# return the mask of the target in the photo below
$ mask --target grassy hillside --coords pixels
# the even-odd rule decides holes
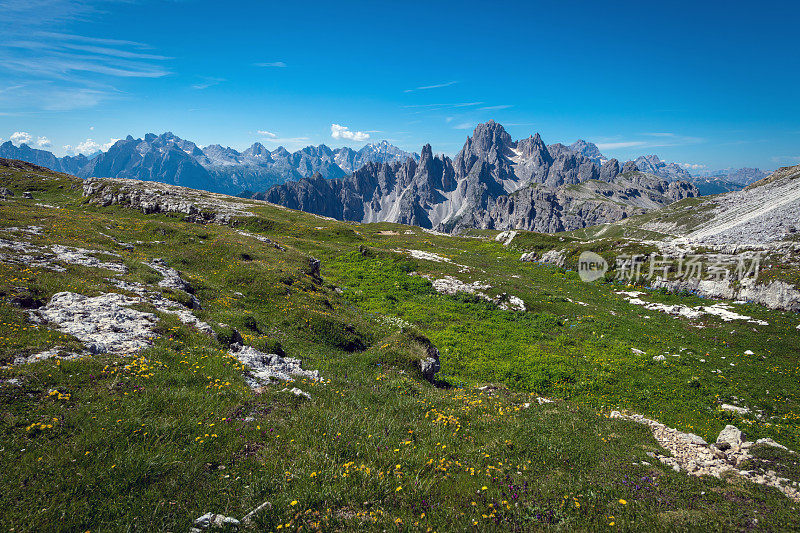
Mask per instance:
[[[676,472],[646,454],[661,449],[645,426],[606,417],[612,409],[629,409],[713,441],[725,424],[737,424],[750,440],[769,436],[793,449],[800,448],[798,315],[738,304],[735,310],[769,323],[768,327],[707,316],[689,321],[627,303],[616,284],[583,284],[574,272],[519,261],[519,251],[501,246],[486,231],[455,238],[395,224],[347,224],[246,200],[251,215],[234,218],[229,225],[197,224],[176,215],[148,214],[116,205],[100,207],[82,199],[80,180],[27,165],[0,168],[0,184],[15,195],[0,202],[0,239],[40,249],[56,244],[87,249],[98,260],[125,264],[127,273],[65,262],[61,273],[0,246],[0,444],[0,508],[7,531],[186,531],[203,512],[214,512],[240,518],[267,500],[271,505],[256,515],[255,530],[425,530],[783,530],[800,528],[796,504],[777,491],[736,478],[699,478]],[[91,296],[121,291],[118,280],[142,283],[172,300],[188,304],[189,293],[157,287],[161,276],[146,264],[158,257],[180,271],[203,307],[192,312],[216,330],[212,337],[144,303],[134,307],[159,316],[153,346],[135,354],[98,354],[12,366],[13,359],[59,346],[63,353],[83,350],[79,340],[30,320],[29,311],[63,290]],[[301,380],[251,390],[228,346],[235,328],[249,346],[302,359],[304,368],[319,370],[324,381]],[[479,296],[438,294],[424,276],[482,282],[489,299],[505,293],[523,299],[527,312],[507,311]],[[422,379],[418,367],[427,338],[440,349],[442,366],[437,387]],[[698,299],[651,292],[646,297],[656,302],[702,304]],[[741,417],[718,408],[723,402],[744,405],[762,415]],[[448,261],[415,259],[410,250],[432,253]],[[321,280],[309,266],[309,256],[321,259]],[[797,468],[786,458],[766,467]],[[302,388],[310,400],[281,389]],[[556,400],[539,405],[537,396]]]

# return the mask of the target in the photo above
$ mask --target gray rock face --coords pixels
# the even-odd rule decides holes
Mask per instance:
[[[634,161],[627,161],[623,166],[622,172],[625,173],[632,172],[636,172],[640,170],[637,165]]]
[[[576,144],[580,152],[561,144],[546,146],[538,134],[516,143],[499,123],[491,121],[477,126],[453,160],[445,156],[434,156],[429,144],[423,147],[419,163],[408,158],[404,163],[384,164],[369,164],[343,179],[326,180],[319,176],[283,184],[255,197],[292,208],[344,220],[367,222],[385,221],[408,224],[449,232],[471,227],[498,229],[527,229],[550,232],[579,228],[598,223],[615,221],[697,193],[693,187],[682,182],[670,187],[668,182],[651,177],[629,176],[619,182],[619,164],[615,159],[601,166],[583,152],[594,154],[588,143]],[[614,185],[585,185],[599,179]],[[635,164],[628,166],[628,173],[635,171]]]

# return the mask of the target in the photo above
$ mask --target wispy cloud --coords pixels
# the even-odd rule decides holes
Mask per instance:
[[[257,134],[268,137],[271,139],[276,139],[278,135],[274,133],[266,130],[257,130]]]
[[[600,150],[609,150],[631,148],[637,147],[642,148],[657,148],[690,145],[704,143],[706,139],[699,137],[689,136],[667,132],[650,132],[637,135],[639,137],[645,137],[645,139],[621,139],[618,137],[614,137],[595,143]]]
[[[479,109],[482,110],[500,110],[507,109],[513,107],[513,105],[509,105],[505,104],[507,105],[496,105],[480,107]]]
[[[33,111],[57,111],[96,106],[103,101],[124,94],[113,85],[125,79],[155,79],[171,74],[168,63],[172,58],[154,51],[151,46],[140,42],[67,33],[48,30],[54,27],[64,27],[64,23],[77,21],[88,22],[103,12],[88,2],[61,0],[0,0],[0,11],[4,15],[0,21],[0,79],[7,81],[8,86],[0,89],[0,112],[8,110],[25,113]]]
[[[223,78],[209,77],[202,77],[203,81],[193,84],[192,88],[199,90],[207,89],[208,88],[219,84],[227,80]]]
[[[254,63],[254,65],[259,67],[274,68],[286,68],[287,66],[286,62],[280,61],[276,61],[272,62],[260,62]]]
[[[433,111],[449,109],[454,109],[478,106],[482,105],[485,102],[479,101],[474,102],[443,103],[431,104],[415,104],[403,105],[402,107],[406,109],[415,109],[421,111]]]
[[[453,129],[462,130],[466,130],[471,129],[474,125],[474,123],[470,122],[464,122],[458,124],[453,127]]]
[[[790,156],[785,155],[781,156],[774,156],[770,158],[772,162],[779,163],[795,163],[800,162],[800,155],[796,156]]]
[[[424,86],[420,86],[415,88],[409,89],[404,90],[405,93],[409,93],[419,91],[448,87],[460,83],[457,81],[450,81],[446,82]]]
[[[691,163],[678,163],[681,167],[692,170],[701,170],[707,168],[707,165],[703,164]]]
[[[335,139],[341,139],[361,142],[370,139],[370,135],[368,133],[361,131],[350,131],[349,127],[336,124],[331,124],[331,137]]]
[[[643,141],[624,141],[620,142],[598,143],[595,145],[601,150],[606,150],[626,148],[642,146],[646,145],[647,143]]]

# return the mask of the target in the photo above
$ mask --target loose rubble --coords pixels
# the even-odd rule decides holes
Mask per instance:
[[[771,470],[764,475],[737,468],[750,458],[749,450],[755,443],[743,440],[742,432],[734,426],[728,425],[720,433],[715,444],[709,444],[700,436],[690,433],[685,433],[638,414],[623,414],[618,411],[611,411],[610,418],[630,420],[650,427],[657,442],[672,455],[668,456],[649,452],[648,455],[671,467],[677,472],[684,471],[695,476],[710,475],[719,478],[726,473],[734,473],[756,483],[776,488],[793,500],[800,501],[800,491],[792,480],[778,476]]]
[[[321,379],[317,370],[303,370],[301,366],[301,360],[293,358],[284,358],[276,354],[268,354],[260,351],[250,346],[243,346],[237,343],[231,346],[229,353],[250,369],[245,379],[251,387],[255,389],[270,383],[274,380],[291,381],[294,377],[305,378],[316,381]]]
[[[0,253],[0,261],[8,263],[21,264],[37,268],[45,268],[59,272],[65,272],[65,268],[57,263],[73,264],[86,267],[107,269],[120,274],[127,274],[127,269],[123,263],[102,261],[91,254],[104,254],[119,257],[113,252],[80,248],[75,248],[59,245],[53,245],[49,247],[41,247],[25,242],[0,239],[0,248],[10,250],[13,254]]]
[[[485,300],[493,303],[503,310],[521,311],[526,311],[526,307],[524,301],[520,298],[516,296],[503,293],[494,298],[481,291],[492,288],[490,284],[477,281],[470,283],[465,283],[452,276],[446,276],[442,278],[435,279],[431,276],[423,274],[419,276],[432,280],[432,284],[435,290],[442,294],[454,295],[458,293],[464,293],[473,294]]]
[[[769,325],[766,321],[754,319],[750,316],[740,314],[732,310],[729,304],[721,303],[717,303],[710,306],[699,306],[695,307],[677,304],[671,305],[654,302],[647,302],[639,297],[646,293],[639,291],[617,291],[616,293],[623,296],[628,302],[635,305],[639,305],[649,310],[658,311],[673,315],[691,319],[700,317],[704,315],[713,315],[719,317],[724,321],[741,320],[751,323],[764,326]]]

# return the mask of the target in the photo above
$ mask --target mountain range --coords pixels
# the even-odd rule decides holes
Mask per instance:
[[[419,154],[407,152],[385,141],[368,144],[358,150],[346,147],[332,149],[325,145],[310,146],[292,153],[282,147],[270,150],[258,142],[242,152],[217,144],[201,147],[170,132],[159,135],[149,133],[143,139],[130,136],[115,143],[107,151],[86,155],[58,157],[46,150],[31,148],[28,144],[14,145],[9,141],[0,145],[0,156],[24,161],[82,177],[121,177],[176,184],[209,191],[248,196],[265,191],[274,185],[309,177],[317,173],[326,179],[341,178],[358,170],[368,163],[403,163],[409,157],[419,162]],[[695,177],[678,164],[661,161],[656,154],[637,157],[633,162],[640,171],[671,181],[680,180],[691,181],[703,196],[740,189],[765,177],[767,173],[755,168],[727,169],[716,171],[700,170]],[[555,144],[548,147],[554,159],[562,152],[580,154],[582,163],[590,162],[599,168],[609,161],[594,143],[579,140],[569,145]]]
[[[326,179],[320,174],[276,186],[265,193],[254,196],[280,205],[342,220],[365,222],[386,221],[413,225],[449,232],[467,228],[518,229],[552,232],[576,229],[604,222],[611,222],[688,197],[699,196],[698,188],[686,181],[668,180],[641,171],[633,160],[622,165],[615,159],[607,159],[588,143],[580,141],[570,147],[560,144],[545,145],[539,134],[515,142],[499,123],[490,121],[478,125],[454,159],[441,155],[434,156],[429,143],[422,148],[420,160],[389,163],[369,163],[345,178]]]
[[[282,147],[270,150],[260,143],[256,143],[242,152],[215,143],[202,149],[192,141],[184,140],[170,132],[159,135],[149,133],[143,139],[130,136],[115,143],[105,152],[100,152],[89,157],[83,155],[58,157],[46,150],[33,149],[24,143],[18,147],[9,141],[0,145],[0,157],[20,160],[82,177],[111,177],[156,181],[227,194],[240,194],[244,191],[263,191],[273,185],[318,174],[326,178],[340,178],[368,163],[402,161],[408,158],[418,160],[420,156],[402,150],[385,141],[370,143],[356,151],[348,147],[332,149],[325,145],[311,146],[292,153]]]

